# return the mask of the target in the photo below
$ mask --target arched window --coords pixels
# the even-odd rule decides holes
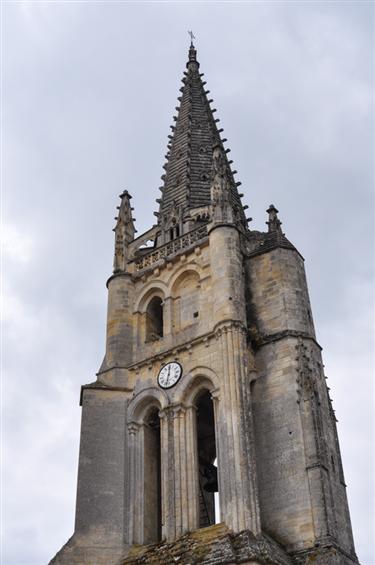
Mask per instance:
[[[218,507],[219,503],[218,496],[218,478],[216,462],[217,455],[216,451],[214,409],[210,393],[204,390],[198,397],[195,404],[197,409],[197,442],[199,477],[199,528],[211,526],[219,521],[218,514]]]
[[[162,478],[165,474],[162,470],[165,464],[162,460],[161,449],[163,442],[163,422],[161,418],[161,412],[166,406],[166,394],[156,387],[143,389],[130,400],[127,411],[128,441],[128,485],[127,490],[129,511],[126,517],[127,526],[125,531],[126,543],[144,545],[160,541],[163,535]]]
[[[157,340],[163,336],[163,302],[161,298],[155,295],[150,301],[147,307],[146,314],[146,341],[153,341]]]
[[[161,540],[161,529],[162,525],[161,514],[161,461],[160,438],[160,422],[157,408],[153,408],[146,418],[144,425],[144,525],[144,543],[147,544],[157,542]]]

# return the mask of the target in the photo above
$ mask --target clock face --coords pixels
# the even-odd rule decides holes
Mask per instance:
[[[158,375],[158,383],[161,388],[166,389],[173,387],[178,382],[182,375],[182,367],[179,363],[175,362],[171,362],[162,367]]]

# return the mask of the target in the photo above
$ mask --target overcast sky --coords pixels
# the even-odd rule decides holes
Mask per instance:
[[[374,565],[373,357],[373,171],[374,133],[373,110],[374,19],[372,2],[183,3],[67,2],[23,2],[3,2],[3,154],[5,331],[3,374],[4,409],[5,501],[3,507],[5,534],[4,565],[45,565],[73,532],[80,418],[79,397],[80,385],[94,380],[104,353],[106,313],[106,280],[112,271],[114,218],[120,192],[125,188],[132,192],[139,234],[152,225],[172,118],[187,57],[189,28],[195,32],[199,59],[228,143],[255,229],[265,229],[266,209],[271,202],[279,209],[285,233],[305,257],[314,318],[336,413],[356,546],[361,565]]]

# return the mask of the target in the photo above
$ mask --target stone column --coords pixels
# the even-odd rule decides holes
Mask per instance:
[[[171,326],[172,322],[172,305],[173,305],[171,297],[168,297],[164,300],[163,305],[163,335],[166,336],[170,334],[171,334],[172,330]]]
[[[220,323],[227,320],[237,320],[246,323],[246,314],[243,267],[243,259],[240,246],[239,234],[237,230],[234,226],[226,225],[213,226],[209,234],[210,248],[210,260],[212,279],[213,293],[215,297],[214,323]]]
[[[196,425],[195,407],[191,406],[187,407],[177,404],[160,413],[161,420],[162,498],[162,521],[163,525],[162,532],[163,538],[172,541],[188,531],[199,528],[198,483],[198,475]]]
[[[213,292],[215,296],[215,307],[214,318],[221,359],[221,371],[222,389],[217,421],[217,440],[219,472],[219,483],[221,515],[227,526],[237,532],[248,528],[255,534],[260,533],[260,522],[256,475],[250,396],[250,381],[248,373],[246,333],[246,306],[244,282],[243,259],[238,231],[234,225],[221,223],[212,227],[209,233],[210,243],[210,260]]]
[[[197,437],[196,422],[196,406],[190,406],[186,408],[185,417],[185,431],[186,435],[185,454],[186,478],[186,499],[187,517],[186,530],[191,531],[197,529],[199,526],[199,492],[198,469]]]
[[[128,456],[128,489],[127,496],[128,500],[127,517],[128,515],[127,542],[131,545],[136,543],[143,544],[143,485],[144,481],[143,464],[143,434],[142,426],[134,422],[128,424],[129,439]]]
[[[260,532],[261,528],[256,467],[256,459],[254,429],[250,383],[252,375],[252,369],[249,365],[247,341],[247,332],[241,325],[237,325],[233,331],[233,352],[237,352],[237,356],[235,353],[236,366],[239,376],[239,394],[241,406],[241,420],[244,432],[241,437],[242,443],[241,447],[245,456],[245,465],[244,469],[249,487],[245,510],[245,514],[246,522],[254,525],[250,529],[255,533]]]
[[[218,483],[220,514],[220,521],[223,521],[223,501],[228,500],[228,493],[227,489],[228,483],[227,478],[222,471],[222,462],[224,462],[224,446],[228,444],[224,441],[224,437],[221,437],[221,441],[219,441],[220,429],[221,431],[220,424],[222,418],[221,413],[222,408],[220,403],[221,397],[218,390],[213,390],[211,393],[211,397],[213,404],[214,412],[215,434],[215,439],[217,463]]]
[[[177,506],[175,498],[178,487],[176,484],[176,476],[179,476],[176,470],[176,452],[175,445],[177,441],[175,438],[175,431],[179,426],[179,417],[174,407],[168,407],[159,412],[161,427],[161,485],[162,507],[162,538],[172,542],[177,537],[176,532],[176,520]]]
[[[169,539],[169,533],[171,518],[171,514],[170,510],[172,493],[170,488],[169,463],[170,452],[169,447],[169,435],[168,431],[169,425],[168,410],[163,410],[159,411],[160,425],[161,474],[161,495],[162,529],[162,539]]]
[[[176,473],[175,480],[176,490],[179,483],[179,496],[176,500],[176,537],[183,534],[198,527],[199,514],[198,497],[198,474],[196,424],[196,416],[194,407],[185,408],[183,405],[174,407],[175,439],[175,464]]]
[[[175,512],[175,537],[179,537],[183,532],[183,510],[186,494],[184,480],[186,477],[186,469],[184,469],[183,453],[184,445],[184,408],[180,405],[172,407],[173,413],[173,441],[174,463],[174,490]]]
[[[217,331],[222,356],[223,388],[220,403],[215,409],[217,413],[217,435],[221,516],[229,528],[236,532],[249,528],[255,534],[260,533],[260,522],[255,465],[255,453],[253,439],[252,422],[250,416],[250,385],[248,381],[246,358],[246,341],[244,329],[238,324],[226,324]]]
[[[105,381],[106,384],[125,387],[127,386],[127,375],[125,367],[131,363],[133,358],[133,304],[134,284],[129,273],[115,274],[107,281],[108,293],[107,328],[106,341],[106,353],[105,358],[99,372],[101,380]]]

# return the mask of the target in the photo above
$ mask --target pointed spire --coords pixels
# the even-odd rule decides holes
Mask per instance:
[[[121,204],[118,208],[119,212],[116,218],[117,222],[114,229],[115,235],[114,273],[123,272],[126,270],[126,265],[129,253],[129,243],[134,240],[134,235],[136,231],[132,214],[133,209],[130,204],[130,200],[132,197],[125,189],[120,196],[121,200]]]
[[[212,100],[208,100],[207,95],[209,91],[205,89],[199,69],[196,49],[193,43],[193,36],[191,31],[191,42],[188,54],[187,69],[182,80],[183,85],[181,89],[180,103],[168,146],[169,153],[165,168],[165,173],[162,177],[163,185],[158,220],[161,226],[169,222],[170,212],[172,208],[181,210],[181,217],[186,218],[190,210],[211,206],[211,189],[213,158],[214,147],[218,146],[225,164],[228,202],[233,209],[235,218],[246,228],[246,221],[240,198],[227,155],[230,149],[225,149],[217,125],[218,120],[213,118],[213,114],[216,110],[209,107]]]
[[[275,232],[282,234],[281,226],[282,222],[279,220],[278,215],[277,215],[279,211],[277,210],[273,204],[271,204],[267,210],[267,212],[269,215],[269,220],[266,222],[268,226],[268,233]]]

